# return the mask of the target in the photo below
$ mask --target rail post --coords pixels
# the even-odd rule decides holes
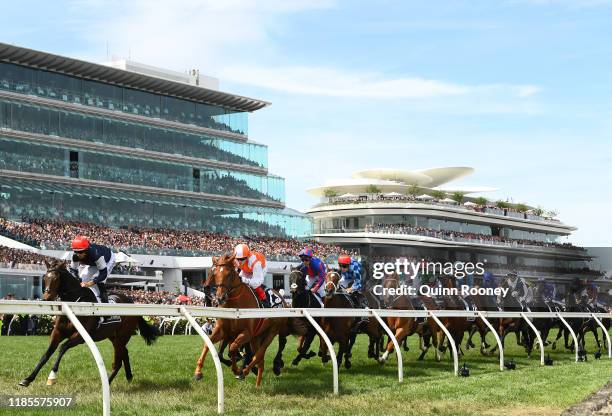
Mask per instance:
[[[458,377],[458,371],[459,367],[458,360],[458,354],[454,339],[448,330],[438,318],[432,310],[429,310],[428,313],[434,320],[439,327],[440,327],[447,337],[451,346],[453,356],[454,364],[454,374]]]
[[[544,365],[544,344],[539,331],[524,312],[521,312],[521,315],[525,321],[526,321],[537,337],[540,351],[540,361],[541,365]]]
[[[569,324],[563,317],[560,313],[556,313],[556,315],[566,327],[570,332],[574,341],[575,357],[575,361],[578,362],[579,360],[579,348],[578,341],[576,335],[574,331]]]
[[[327,346],[329,353],[331,357],[333,370],[333,391],[335,395],[339,395],[338,378],[338,369],[337,358],[334,350],[333,345],[325,332],[316,321],[312,316],[306,309],[302,309],[303,314],[313,326],[317,331]]]
[[[376,310],[370,310],[371,314],[375,317],[381,326],[385,331],[392,341],[394,345],[395,351],[397,356],[398,378],[398,382],[403,382],[403,361],[400,346],[395,336],[391,330],[377,312]],[[386,355],[386,349],[384,354]]]
[[[612,359],[612,350],[611,339],[607,329],[603,324],[599,318],[594,314],[591,314],[591,315],[597,323],[602,329],[605,336],[607,340],[608,352],[608,357]]]
[[[94,341],[71,309],[68,304],[62,302],[61,306],[63,311],[74,326],[87,345],[91,352],[97,365],[102,385],[103,416],[110,416],[110,389],[107,371],[102,357]]]
[[[221,415],[224,411],[224,383],[223,372],[220,360],[214,344],[203,330],[197,323],[193,316],[188,312],[184,306],[180,306],[180,312],[188,321],[205,342],[212,356],[215,365],[217,380],[217,413]]]
[[[482,313],[481,311],[477,311],[478,316],[480,317],[494,335],[499,351],[499,361],[500,371],[504,371],[504,355],[503,346],[499,335],[494,327]]]

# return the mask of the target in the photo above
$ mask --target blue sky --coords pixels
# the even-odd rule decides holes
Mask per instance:
[[[409,1],[275,0],[263,1],[84,1],[3,2],[0,24],[0,41],[100,62],[112,55],[181,71],[194,68],[221,79],[221,89],[270,101],[273,105],[250,116],[250,138],[269,145],[271,171],[287,178],[287,204],[301,210],[316,202],[303,191],[329,179],[349,176],[352,171],[380,167],[415,169],[449,165],[475,167],[475,174],[457,183],[472,186],[493,186],[501,190],[485,195],[491,199],[507,198],[558,211],[560,219],[579,228],[572,240],[583,245],[612,246],[611,194],[612,168],[612,0]]]

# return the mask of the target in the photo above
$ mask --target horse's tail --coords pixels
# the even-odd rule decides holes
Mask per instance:
[[[159,335],[159,331],[155,326],[150,324],[145,321],[143,317],[139,317],[138,322],[140,334],[145,341],[147,345],[152,345],[157,339]]]

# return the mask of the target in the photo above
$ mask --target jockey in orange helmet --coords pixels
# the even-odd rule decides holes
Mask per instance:
[[[251,251],[246,244],[238,244],[234,249],[235,260],[240,271],[240,276],[243,282],[251,287],[257,295],[258,300],[262,303],[263,307],[271,307],[270,303],[267,298],[263,285],[267,270],[267,266],[265,257],[262,253]]]

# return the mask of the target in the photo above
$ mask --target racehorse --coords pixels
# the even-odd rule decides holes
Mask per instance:
[[[231,368],[237,379],[243,379],[252,369],[257,368],[256,386],[260,387],[263,376],[265,352],[274,338],[279,335],[279,350],[274,361],[275,373],[280,373],[282,351],[286,342],[286,337],[292,330],[296,332],[290,318],[255,318],[253,319],[218,319],[210,338],[213,343],[221,341],[230,345]],[[259,308],[259,302],[253,290],[241,280],[235,266],[235,255],[225,255],[220,257],[213,257],[213,265],[209,277],[216,287],[216,292],[215,296],[219,306],[227,308]],[[236,364],[239,354],[240,348],[246,344],[250,345],[253,356],[247,366],[239,370]],[[197,361],[194,376],[195,380],[202,380],[202,367],[209,348],[205,344],[201,354]]]
[[[140,334],[148,345],[152,344],[158,336],[157,328],[147,323],[143,317],[133,316],[122,316],[120,321],[98,326],[99,316],[79,316],[78,319],[95,342],[109,338],[114,346],[114,360],[112,366],[112,371],[109,377],[109,383],[113,381],[121,367],[125,364],[125,375],[129,383],[133,378],[129,358],[128,350],[126,346],[136,329],[140,329]],[[70,274],[64,261],[55,260],[50,262],[45,261],[47,270],[43,278],[45,290],[44,291],[43,300],[50,301],[60,298],[67,302],[97,302],[95,295],[89,288],[81,287],[79,279]],[[36,377],[40,370],[52,356],[62,340],[67,339],[61,346],[58,355],[46,384],[51,385],[55,384],[61,359],[68,350],[84,342],[81,336],[74,326],[66,316],[57,316],[51,333],[49,346],[32,373],[20,382],[21,386],[27,387]],[[133,303],[129,297],[118,294],[110,295],[117,303]]]
[[[503,348],[505,340],[505,336],[510,332],[515,332],[517,345],[526,347],[533,344],[530,333],[525,322],[522,318],[499,318],[497,321],[497,329]],[[501,281],[499,288],[503,289],[507,289],[505,296],[501,294],[498,296],[497,303],[503,311],[523,311],[523,305],[521,305],[516,297],[511,293],[510,288],[509,279],[507,278]],[[490,352],[493,353],[497,351],[498,346],[496,344]]]
[[[438,318],[449,332],[454,340],[458,355],[462,357],[463,353],[461,345],[465,332],[472,323],[465,318],[457,317],[440,317]],[[438,305],[432,298],[423,297],[422,300],[427,309],[465,310],[465,304],[454,295],[442,295],[440,301],[443,306],[441,309]],[[441,359],[441,354],[445,352],[444,342],[446,335],[437,323],[433,319],[429,319],[428,324],[433,335],[432,341],[436,351],[436,357],[439,362]],[[437,281],[441,288],[451,289],[455,289],[455,283],[450,276],[438,276]]]
[[[422,360],[428,348],[423,341],[424,336],[428,336],[428,334],[424,334],[424,329],[429,328],[422,323],[418,323],[416,318],[396,317],[386,317],[385,320],[390,329],[393,331],[398,344],[402,344],[407,338],[417,332],[421,340],[420,344],[422,353],[418,360]],[[414,310],[416,309],[407,295],[396,295],[394,298],[387,294],[389,290],[385,290],[382,301],[385,309],[404,310]],[[395,273],[385,276],[382,287],[385,289],[398,288],[400,284],[400,277]],[[384,363],[395,348],[393,342],[389,339],[384,352],[379,359],[379,363]]]
[[[292,307],[297,308],[321,308],[322,306],[314,293],[310,290],[306,289],[307,280],[304,274],[297,267],[291,269],[289,277],[290,289],[292,297]],[[307,334],[299,338],[298,345],[298,354],[291,363],[295,366],[303,359],[309,359],[315,356],[316,352],[310,351],[310,347],[317,332],[313,326],[307,322],[304,322],[307,329]],[[315,318],[319,324],[321,319]]]
[[[378,359],[379,353],[379,341],[382,336],[382,329],[376,320],[370,318],[364,328],[357,327],[357,320],[352,317],[325,317],[321,320],[323,329],[332,343],[338,342],[339,346],[339,350],[337,354],[337,361],[339,366],[342,362],[342,358],[344,358],[345,368],[348,369],[352,366],[350,360],[352,346],[359,331],[367,334],[369,338],[368,357]],[[324,308],[353,308],[355,307],[348,293],[344,291],[340,288],[339,283],[341,276],[338,271],[333,270],[326,273],[325,284],[325,291]],[[378,301],[366,291],[366,298],[369,305],[376,305],[379,309]],[[326,345],[322,344],[324,363],[328,360]]]

